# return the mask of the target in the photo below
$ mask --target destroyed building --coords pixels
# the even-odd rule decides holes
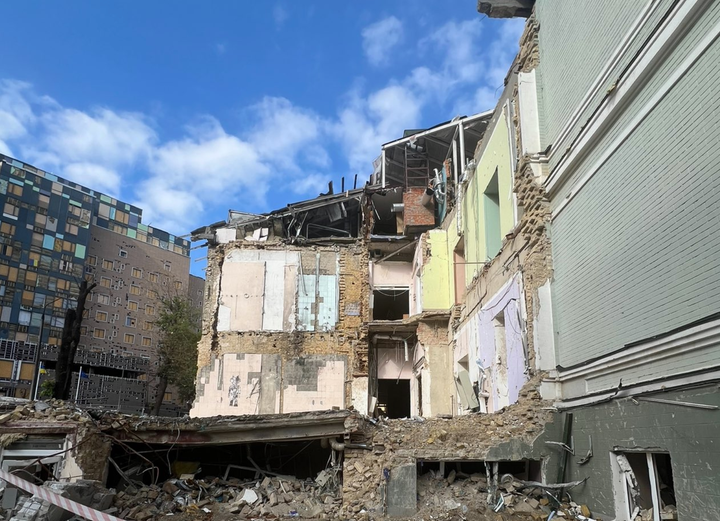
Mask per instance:
[[[410,131],[378,147],[379,156],[368,184],[325,194],[261,215],[231,211],[226,221],[196,229],[192,240],[209,244],[196,399],[189,418],[173,421],[111,417],[95,422],[114,461],[103,470],[111,485],[162,469],[145,490],[118,499],[119,515],[141,521],[188,506],[225,508],[239,516],[431,517],[477,519],[487,515],[626,521],[720,519],[718,432],[718,242],[720,177],[713,154],[719,115],[720,2],[657,0],[625,3],[512,0],[482,0],[477,9],[494,17],[527,16],[519,50],[493,110]],[[0,423],[0,434],[26,434],[43,413],[22,405]],[[170,462],[203,462],[179,472]],[[98,469],[86,462],[81,475],[96,476]]]

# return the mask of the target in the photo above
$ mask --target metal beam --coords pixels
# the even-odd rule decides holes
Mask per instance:
[[[420,137],[423,137],[429,134],[433,134],[439,131],[451,128],[461,122],[464,123],[469,123],[492,115],[494,110],[490,110],[475,115],[454,120],[449,122],[416,134],[389,142],[382,146],[383,150],[407,142],[414,140]]]

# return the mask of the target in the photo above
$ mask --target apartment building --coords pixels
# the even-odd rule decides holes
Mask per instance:
[[[79,349],[75,361],[77,372],[82,365],[84,376],[79,385],[73,384],[79,402],[111,406],[109,394],[126,410],[141,412],[152,396],[152,376],[157,366],[157,332],[153,324],[162,296],[187,295],[200,304],[202,297],[201,282],[195,279],[191,291],[189,271],[189,241],[143,224],[141,209],[3,155],[0,170],[0,190],[4,207],[0,232],[3,242],[0,269],[2,308],[0,315],[0,334],[4,338],[0,380],[6,393],[18,396],[28,396],[34,368],[34,349],[39,341],[43,346],[39,355],[44,367],[42,379],[52,378],[65,310],[73,305],[78,293],[78,281],[83,277],[98,283],[87,303]],[[169,403],[174,402],[171,392],[165,395]],[[44,328],[39,326],[45,313]],[[118,392],[103,392],[115,387]]]

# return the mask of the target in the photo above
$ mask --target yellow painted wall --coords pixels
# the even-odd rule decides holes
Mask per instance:
[[[423,310],[448,310],[453,303],[452,280],[449,276],[450,272],[449,266],[451,259],[448,254],[447,232],[443,229],[434,229],[423,235],[424,240],[421,246],[430,252],[429,259],[424,251],[423,257],[424,263],[422,274],[422,288]]]
[[[475,174],[469,182],[462,202],[463,228],[465,243],[466,275],[466,280],[470,281],[475,270],[480,270],[482,265],[477,263],[491,260],[499,251],[488,251],[486,245],[486,204],[484,195],[497,169],[498,176],[499,216],[500,239],[514,228],[514,202],[512,190],[513,181],[510,144],[506,114],[504,108],[496,116],[496,120],[490,136],[486,135],[488,141],[476,168]]]

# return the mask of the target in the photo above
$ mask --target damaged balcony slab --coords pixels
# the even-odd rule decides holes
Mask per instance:
[[[160,421],[159,417],[151,420],[122,424],[115,422],[107,432],[119,441],[132,442],[140,441],[151,444],[171,444],[181,446],[212,444],[216,445],[262,442],[320,439],[342,437],[346,434],[346,421],[353,413],[347,410],[266,415],[226,416],[191,420],[183,424]]]

